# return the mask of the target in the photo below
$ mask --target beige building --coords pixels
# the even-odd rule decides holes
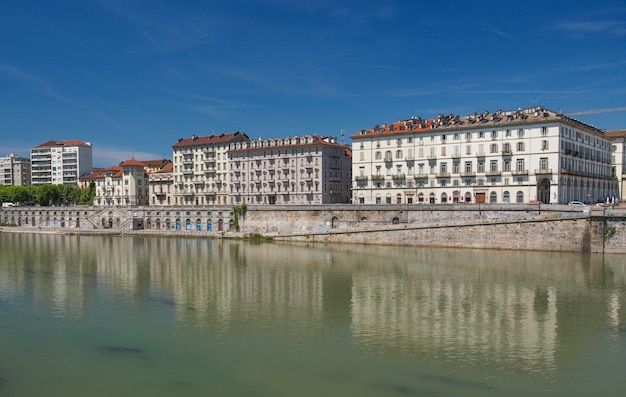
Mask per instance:
[[[26,186],[31,184],[31,160],[12,153],[5,157],[0,157],[0,184],[11,186]]]
[[[353,198],[356,203],[370,203],[525,203],[537,201],[545,203],[567,203],[574,200],[591,202],[611,194],[617,190],[617,184],[612,175],[611,156],[611,143],[602,130],[542,107],[534,107],[529,109],[476,113],[462,117],[454,115],[440,115],[434,119],[413,118],[360,131],[352,136],[353,160]]]
[[[231,143],[250,141],[247,135],[240,132],[235,133],[205,136],[193,136],[189,138],[182,138],[172,146],[173,150],[174,205],[216,205],[228,203],[228,172],[227,168],[228,160],[227,152]]]
[[[626,177],[626,130],[607,131],[605,135],[612,140],[612,154],[613,174],[619,186],[619,193],[614,196],[618,197],[622,201],[626,200],[626,193],[625,189]]]
[[[33,185],[44,184],[68,184],[77,185],[80,176],[85,175],[92,171],[93,166],[92,159],[92,147],[90,143],[82,142],[78,140],[62,141],[58,141],[52,140],[30,149],[31,165],[31,182]]]
[[[349,147],[336,142],[336,138],[313,135],[307,135],[301,137],[281,138],[231,143],[228,153],[229,159],[229,187],[230,203],[259,205],[270,204],[324,204],[349,203],[351,198],[351,151]]]
[[[103,169],[98,169],[87,175],[81,178],[81,184],[88,184],[93,181],[95,185],[95,196],[93,202],[95,206],[115,206],[148,205],[148,175],[145,169],[145,163],[132,159],[123,162],[118,166],[114,166]]]
[[[173,194],[174,188],[173,163],[168,163],[161,169],[149,174],[149,205],[171,205],[174,201],[174,196]]]

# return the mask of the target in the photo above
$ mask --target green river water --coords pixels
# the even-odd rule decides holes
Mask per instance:
[[[74,236],[0,233],[0,397],[44,396],[480,396],[619,396],[626,391],[626,257],[559,253],[389,247],[264,244],[236,241],[148,237]]]

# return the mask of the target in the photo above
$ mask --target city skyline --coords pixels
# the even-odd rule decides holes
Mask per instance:
[[[134,157],[141,160],[172,157],[172,146],[180,138],[242,131],[252,139],[314,134],[348,138],[359,130],[412,117],[435,118],[439,113],[460,115],[541,105],[607,131],[625,128],[626,111],[603,111],[626,107],[626,6],[621,2],[604,1],[584,3],[534,1],[504,6],[492,1],[421,4],[417,2],[319,1],[312,4],[295,4],[282,0],[233,1],[223,5],[187,1],[184,6],[162,2],[72,1],[60,3],[39,1],[36,7],[19,1],[0,6],[0,130],[0,156],[15,153],[26,157],[30,148],[51,140],[79,140],[93,144],[94,167],[106,167]]]

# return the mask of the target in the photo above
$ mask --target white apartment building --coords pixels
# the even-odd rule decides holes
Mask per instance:
[[[145,170],[145,164],[137,160],[131,159],[120,163],[120,166],[114,166],[94,172],[81,180],[87,179],[95,183],[95,190],[94,205],[111,206],[148,205],[148,176]]]
[[[613,174],[617,181],[619,188],[619,194],[615,195],[615,197],[619,197],[621,201],[626,200],[626,194],[625,190],[626,178],[626,130],[617,130],[613,131],[609,131],[605,134],[612,140],[612,154]]]
[[[353,162],[353,198],[355,202],[367,204],[386,203],[525,203],[537,201],[545,203],[565,203],[575,200],[591,202],[603,197],[614,195],[618,186],[612,175],[611,162],[611,143],[602,130],[542,107],[534,107],[529,109],[476,113],[463,117],[452,115],[440,115],[435,119],[414,118],[363,130],[352,136]]]
[[[228,172],[227,167],[228,159],[227,152],[231,143],[250,141],[247,135],[240,132],[235,133],[205,136],[193,136],[189,138],[182,138],[172,146],[173,150],[174,205],[216,205],[228,203]]]
[[[335,142],[337,138],[313,135],[307,135],[300,137],[292,137],[231,143],[228,153],[229,159],[229,192],[231,204],[271,205],[276,204],[300,204],[298,205],[349,203],[351,199],[351,147]]]
[[[0,185],[17,186],[25,186],[30,185],[31,177],[31,160],[12,153],[5,157],[0,157]]]
[[[78,140],[62,141],[64,142],[52,140],[30,149],[31,165],[31,182],[33,185],[46,184],[68,184],[77,185],[79,177],[92,171],[93,166],[92,155],[92,147],[90,143],[82,142]]]

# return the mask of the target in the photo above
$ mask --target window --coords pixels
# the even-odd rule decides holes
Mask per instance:
[[[385,161],[391,161],[392,159],[392,152],[388,150],[387,152],[386,150],[385,157]]]
[[[511,152],[511,148],[510,143],[504,143],[503,146],[503,153],[506,154],[510,154]]]
[[[466,140],[469,140],[467,141],[471,140],[472,134],[471,132],[467,132],[466,135]]]
[[[453,171],[451,171],[455,174],[458,174],[459,172],[459,164],[458,162],[454,162],[453,165]]]
[[[380,151],[376,151],[378,152],[375,152],[375,158],[376,160],[380,160],[382,159],[382,155]]]
[[[472,146],[470,145],[466,145],[466,155],[471,155],[472,152],[471,151]]]
[[[481,138],[484,138],[484,131],[480,131],[478,135],[480,135],[477,137]]]
[[[494,129],[491,133],[491,139],[495,139],[494,140],[498,138],[498,132],[495,130]]]
[[[547,135],[548,130],[546,126],[543,126],[541,129],[541,133],[543,136]]]
[[[522,191],[518,191],[516,195],[516,202],[519,203],[523,203],[524,201],[524,195]]]
[[[524,159],[518,159],[517,162],[517,166],[516,170],[519,172],[521,172],[525,171],[525,163]]]
[[[518,137],[524,137],[524,131],[521,127],[519,130],[518,128]]]
[[[494,172],[497,171],[498,171],[498,164],[497,160],[491,160],[490,163],[490,171]]]
[[[401,159],[403,156],[402,150],[397,150],[396,153],[396,157],[397,159]]]
[[[453,138],[455,140],[459,140],[459,135],[458,133],[454,133]]]
[[[447,147],[443,146],[441,148],[441,156],[446,156],[446,148]]]
[[[465,172],[467,173],[471,173],[472,171],[472,162],[469,162],[469,161],[465,163]]]
[[[525,151],[525,143],[523,142],[518,142],[517,145],[517,151]]]
[[[441,135],[441,141],[444,142],[446,141],[446,135],[444,134],[445,135]]]
[[[397,139],[397,146],[401,146],[402,144],[402,139],[398,138],[400,139]]]
[[[512,171],[511,170],[511,162],[509,161],[504,161],[503,164],[503,171],[508,172]]]
[[[548,170],[548,158],[540,158],[540,169],[543,170]]]
[[[507,129],[505,133],[505,137],[511,137],[511,130],[509,129]]]
[[[440,168],[441,175],[442,174],[446,174],[447,172],[447,163],[441,163]]]
[[[549,144],[548,140],[542,140],[542,146],[541,144],[542,150],[548,150],[549,148]]]
[[[485,171],[485,165],[484,161],[479,161],[478,164],[478,170],[476,170],[480,173],[484,173]]]
[[[497,153],[498,151],[498,145],[496,144],[491,144],[490,147],[490,153]]]

